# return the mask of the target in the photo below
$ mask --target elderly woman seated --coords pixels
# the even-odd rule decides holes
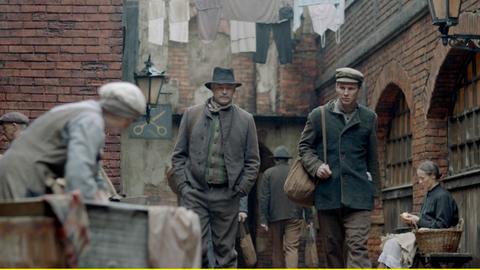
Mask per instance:
[[[441,175],[437,164],[431,161],[425,161],[417,168],[417,175],[419,182],[427,191],[419,216],[405,212],[400,215],[403,222],[409,225],[421,228],[448,228],[454,226],[458,223],[458,208],[456,203],[452,196],[448,191],[441,187],[438,181]],[[412,265],[414,256],[416,251],[415,235],[411,232],[400,234],[391,234],[382,239],[383,249],[381,254],[378,259],[379,264],[378,268],[407,268]]]

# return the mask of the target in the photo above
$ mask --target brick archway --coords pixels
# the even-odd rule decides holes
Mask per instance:
[[[465,50],[454,49],[447,46],[443,46],[440,39],[438,39],[434,55],[430,63],[429,74],[429,78],[426,85],[424,96],[425,112],[426,118],[433,118],[442,119],[448,115],[448,110],[451,104],[451,100],[452,94],[455,90],[456,81],[459,76],[463,66],[467,60],[470,52]],[[480,15],[469,12],[467,13],[462,13],[459,19],[460,24],[450,29],[452,34],[457,33],[480,34]]]
[[[391,61],[383,67],[381,72],[376,81],[371,100],[370,104],[370,108],[372,108],[376,111],[378,109],[379,103],[386,91],[386,90],[391,89],[392,86],[396,86],[395,88],[403,92],[404,95],[409,108],[412,109],[413,103],[413,97],[410,85],[410,78],[407,73],[397,61]]]

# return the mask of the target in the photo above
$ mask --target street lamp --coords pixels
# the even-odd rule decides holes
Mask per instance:
[[[449,45],[454,48],[462,49],[476,52],[480,51],[480,35],[458,34],[448,35],[449,27],[454,26],[458,24],[458,20],[461,8],[461,0],[428,0],[429,9],[432,17],[432,21],[433,25],[437,25],[441,34],[442,42],[444,46]]]
[[[168,93],[162,92],[162,88],[168,80],[168,77],[165,71],[160,71],[154,67],[151,61],[151,56],[149,55],[148,59],[145,63],[145,67],[139,72],[134,74],[134,78],[137,85],[142,91],[146,98],[146,111],[144,116],[133,123],[130,127],[129,132],[130,138],[147,139],[171,139],[172,135],[172,106],[169,102],[159,103],[160,95],[170,95],[173,93]]]
[[[145,67],[139,72],[134,72],[134,78],[137,85],[142,91],[146,98],[146,111],[145,118],[147,123],[150,123],[151,115],[151,111],[152,107],[156,107],[158,105],[160,94],[171,94],[169,93],[162,93],[161,91],[164,84],[168,79],[168,78],[164,71],[160,71],[155,67],[151,61],[151,56],[149,55],[148,59],[145,63]]]

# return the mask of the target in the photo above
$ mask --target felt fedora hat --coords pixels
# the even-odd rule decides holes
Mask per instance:
[[[235,81],[233,69],[228,69],[219,67],[215,67],[213,73],[212,80],[206,83],[205,82],[205,87],[211,89],[212,84],[231,84],[236,86],[234,87],[238,87],[242,85],[242,84],[236,81]]]

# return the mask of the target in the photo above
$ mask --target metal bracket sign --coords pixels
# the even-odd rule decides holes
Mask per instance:
[[[169,104],[160,104],[156,106],[151,108],[150,114],[151,116],[150,123],[147,123],[144,116],[130,125],[129,130],[129,138],[148,139],[172,139],[172,106]]]

